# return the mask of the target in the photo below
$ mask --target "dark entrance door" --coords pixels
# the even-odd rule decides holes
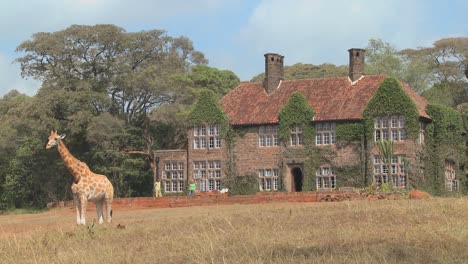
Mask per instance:
[[[294,186],[293,191],[300,192],[302,192],[303,180],[303,174],[301,169],[297,167],[292,170],[292,174],[294,182]]]

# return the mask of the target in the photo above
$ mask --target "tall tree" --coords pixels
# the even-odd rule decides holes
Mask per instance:
[[[174,38],[169,36],[162,30],[154,30],[131,33],[127,33],[122,28],[112,25],[98,25],[92,26],[74,25],[64,30],[51,33],[37,33],[33,35],[32,40],[25,41],[17,47],[17,51],[26,53],[23,57],[19,57],[16,61],[20,63],[23,76],[35,78],[43,81],[50,87],[61,90],[76,91],[82,90],[107,94],[111,100],[111,112],[124,116],[127,123],[134,123],[143,122],[144,116],[153,108],[166,103],[172,103],[177,92],[173,90],[178,79],[174,76],[187,74],[192,65],[208,63],[202,53],[195,50],[191,41],[185,37]]]
[[[348,70],[347,66],[342,65],[338,66],[331,64],[326,63],[319,65],[298,63],[293,65],[284,67],[284,78],[288,80],[297,79],[325,78],[330,77],[339,77],[348,75]],[[263,81],[264,77],[264,72],[253,77],[251,81]]]

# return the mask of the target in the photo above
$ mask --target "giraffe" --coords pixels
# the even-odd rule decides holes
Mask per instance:
[[[77,225],[86,225],[85,215],[87,207],[87,202],[91,201],[95,202],[97,210],[99,224],[103,224],[103,204],[105,203],[107,216],[106,217],[107,222],[110,223],[112,215],[113,187],[111,183],[106,176],[93,173],[89,168],[86,163],[82,162],[74,157],[62,141],[65,135],[58,135],[57,130],[50,132],[46,149],[49,149],[55,146],[57,146],[58,151],[66,166],[73,176],[73,181],[71,188],[75,205],[77,218]]]

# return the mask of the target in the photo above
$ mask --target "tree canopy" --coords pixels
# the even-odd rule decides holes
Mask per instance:
[[[239,78],[232,72],[206,66],[207,61],[202,52],[196,50],[191,40],[184,36],[173,37],[163,30],[152,30],[136,32],[128,32],[115,25],[74,25],[56,32],[39,32],[16,47],[21,56],[15,60],[20,64],[22,77],[38,79],[43,84],[35,96],[30,97],[13,90],[0,99],[0,181],[0,209],[14,207],[45,207],[46,202],[69,199],[71,178],[57,152],[45,150],[45,141],[49,131],[55,129],[67,135],[65,142],[75,157],[87,163],[93,171],[107,175],[114,185],[117,196],[146,196],[152,193],[153,170],[151,160],[153,151],[159,148],[178,148],[184,143],[187,114],[202,90],[212,90],[218,99],[240,83]]]
[[[117,197],[151,195],[154,172],[153,151],[157,149],[176,149],[186,145],[186,129],[193,117],[191,110],[204,104],[204,100],[215,102],[241,82],[234,72],[207,66],[208,61],[202,52],[196,50],[191,40],[184,36],[172,37],[166,31],[157,29],[137,32],[128,32],[116,25],[73,25],[65,29],[54,32],[38,32],[18,46],[17,50],[22,55],[15,60],[20,64],[22,77],[38,79],[43,84],[35,96],[28,96],[13,90],[0,99],[0,209],[16,207],[44,207],[47,202],[70,199],[70,184],[72,179],[56,151],[45,151],[45,142],[49,131],[53,129],[68,135],[65,143],[76,158],[86,162],[93,171],[107,175],[114,185]],[[368,73],[384,73],[409,83],[411,87],[431,101],[437,101],[458,110],[468,122],[467,53],[467,38],[451,38],[436,41],[432,47],[399,51],[391,45],[381,40],[370,40],[366,55]],[[315,65],[299,63],[285,68],[285,79],[296,79],[347,76],[349,66],[336,66],[332,64]],[[263,81],[263,73],[253,77],[253,81]],[[215,105],[203,105],[214,109]]]

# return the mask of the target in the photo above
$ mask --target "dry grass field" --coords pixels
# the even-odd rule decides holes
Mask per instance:
[[[163,209],[124,210],[114,212],[114,222],[110,225],[79,227],[74,224],[75,217],[73,211],[66,209],[57,209],[46,213],[23,215],[0,215],[0,263],[468,263],[468,198],[434,198],[426,200],[410,200],[350,201],[331,203],[294,203],[243,205],[232,205]],[[95,217],[94,213],[88,212],[88,221]]]

